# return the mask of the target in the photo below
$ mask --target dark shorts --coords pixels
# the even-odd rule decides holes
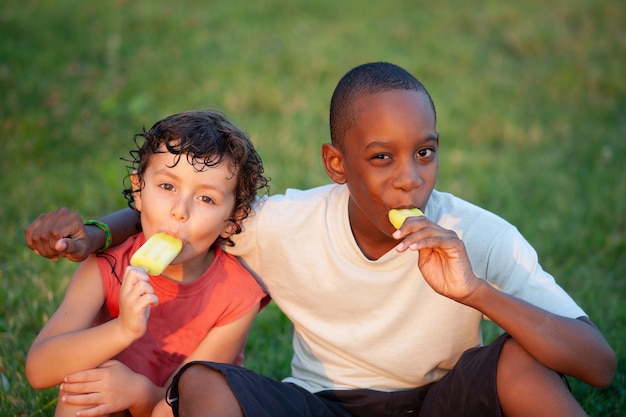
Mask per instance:
[[[504,334],[487,346],[469,349],[461,357],[453,369],[440,380],[422,387],[392,392],[384,392],[366,389],[346,390],[332,390],[312,393],[294,384],[286,383],[262,376],[245,368],[232,365],[209,362],[192,362],[186,365],[177,373],[168,392],[168,397],[173,404],[174,415],[178,417],[175,401],[179,394],[177,384],[181,373],[190,366],[200,364],[221,372],[226,378],[246,417],[349,417],[408,416],[412,417],[463,416],[502,416],[496,388],[496,373],[498,361],[502,347],[508,335]]]

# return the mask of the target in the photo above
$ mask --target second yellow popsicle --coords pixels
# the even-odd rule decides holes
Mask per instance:
[[[389,220],[396,229],[399,229],[402,225],[407,217],[423,216],[423,213],[417,208],[412,208],[408,209],[393,209],[389,211],[388,216]]]

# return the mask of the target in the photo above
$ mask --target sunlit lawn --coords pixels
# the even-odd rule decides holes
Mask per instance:
[[[385,2],[333,1],[228,1],[135,2],[5,1],[0,9],[0,123],[5,153],[0,164],[3,195],[0,209],[0,415],[52,415],[56,390],[33,391],[24,378],[24,360],[31,341],[58,304],[75,265],[65,259],[56,263],[37,257],[24,247],[23,230],[40,212],[67,205],[89,219],[125,206],[121,191],[125,156],[133,135],[162,117],[183,110],[213,107],[222,110],[251,135],[265,162],[266,172],[272,179],[272,194],[290,187],[305,188],[329,182],[320,164],[320,145],[328,139],[328,103],[335,84],[348,69],[365,61],[388,60],[406,67],[426,84],[436,102],[441,143],[439,187],[496,212],[515,224],[538,250],[542,264],[587,311],[619,355],[620,371],[609,389],[593,389],[573,380],[574,393],[591,416],[621,416],[626,408],[626,290],[626,94],[624,75],[626,51],[626,6],[621,1],[439,1],[425,5],[399,0]],[[249,341],[246,366],[280,379],[289,373],[291,326],[273,305],[260,314]]]

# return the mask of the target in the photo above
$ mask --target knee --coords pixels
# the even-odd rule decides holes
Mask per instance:
[[[546,378],[550,379],[561,380],[556,372],[548,368],[538,361],[532,356],[513,338],[509,338],[503,345],[497,367],[497,380],[498,386],[505,386],[524,381],[528,378],[532,379],[537,378],[542,379]]]
[[[226,378],[222,373],[202,364],[193,364],[183,371],[179,378],[178,388],[179,400],[178,410],[180,416],[204,416],[209,415],[232,416],[243,417],[243,413],[239,405],[237,398],[230,388]]]
[[[497,367],[496,385],[500,403],[505,415],[560,415],[577,416],[585,414],[557,372],[545,366],[534,358],[521,345],[511,338],[504,343]]]
[[[503,345],[498,363],[498,367],[497,371],[498,375],[504,375],[512,373],[516,376],[519,376],[519,373],[530,368],[544,366],[537,361],[513,338],[508,338]]]
[[[225,383],[225,379],[221,373],[209,367],[199,364],[193,364],[183,371],[180,376],[178,384],[179,388],[179,392],[189,392],[198,389],[200,386],[202,390],[206,390],[212,387],[218,386]]]

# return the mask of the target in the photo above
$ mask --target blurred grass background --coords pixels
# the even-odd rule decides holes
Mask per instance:
[[[56,390],[33,391],[24,378],[24,358],[33,338],[59,303],[75,265],[65,260],[55,263],[32,254],[24,245],[23,230],[41,212],[67,205],[88,219],[126,206],[121,194],[124,162],[133,135],[166,115],[189,109],[218,108],[250,134],[264,160],[274,194],[288,187],[305,188],[329,182],[320,163],[320,145],[329,139],[327,123],[329,98],[339,78],[349,69],[367,61],[387,60],[405,67],[425,83],[436,103],[441,140],[439,189],[452,192],[497,213],[514,223],[538,250],[542,264],[586,310],[617,352],[621,366],[611,387],[600,391],[573,380],[574,393],[591,416],[622,416],[626,407],[626,221],[626,4],[619,0],[529,0],[522,2],[444,0],[435,2],[392,0],[386,2],[273,0],[151,1],[84,2],[68,0],[5,0],[0,7],[0,122],[5,154],[0,165],[2,193],[0,212],[0,414],[10,416],[52,416]],[[250,336],[246,366],[280,379],[289,373],[290,325],[273,305],[261,313]]]

